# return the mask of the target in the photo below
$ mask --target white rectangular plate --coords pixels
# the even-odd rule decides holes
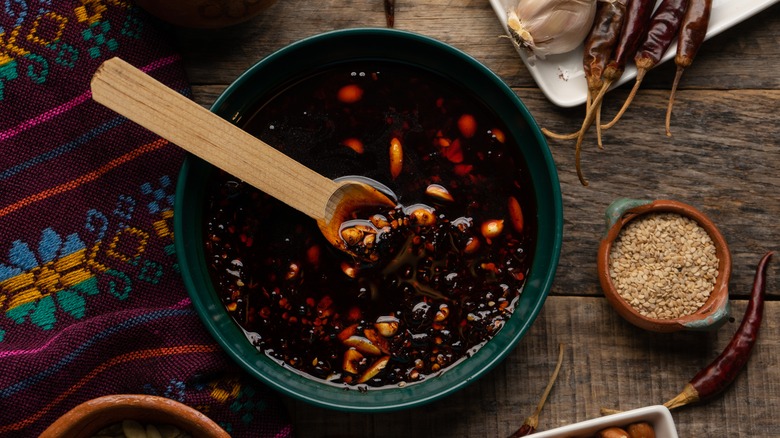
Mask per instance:
[[[657,438],[679,438],[670,411],[661,405],[640,408],[620,413],[587,420],[582,422],[535,433],[532,437],[541,438],[586,438],[594,436],[599,431],[610,426],[625,427],[633,422],[646,421],[653,426]]]
[[[576,49],[564,54],[549,56],[543,60],[537,59],[533,62],[529,62],[528,55],[521,50],[517,51],[536,82],[548,99],[555,104],[562,107],[572,107],[585,103],[587,96],[587,88],[582,65],[583,52],[581,46]],[[744,20],[762,11],[780,0],[713,0],[712,13],[706,38],[708,39]],[[507,11],[516,5],[518,0],[489,0],[504,30],[506,29]],[[620,80],[614,86],[618,86],[636,77],[636,70],[631,61]],[[673,43],[660,62],[668,61],[673,58],[676,52],[676,43]]]

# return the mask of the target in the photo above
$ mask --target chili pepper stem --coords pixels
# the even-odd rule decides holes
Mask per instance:
[[[670,128],[671,120],[671,116],[673,108],[676,92],[679,82],[684,70],[682,67],[678,67],[675,76],[668,104],[665,123],[666,133],[667,138],[672,136]]]
[[[671,410],[680,407],[700,401],[699,393],[690,383],[686,384],[682,391],[676,396],[663,404],[666,407]]]
[[[564,134],[556,133],[545,128],[541,128],[542,131],[547,137],[558,140],[572,140],[577,138],[579,131],[570,133],[568,134]]]
[[[572,140],[577,138],[579,131],[573,132],[574,133],[564,134],[556,133],[545,128],[541,128],[543,134],[550,138],[558,140]],[[586,109],[591,103],[592,94],[590,87],[587,92],[586,104],[585,105]]]
[[[606,130],[612,128],[622,117],[632,102],[636,95],[639,89],[644,77],[648,70],[640,68],[641,69],[637,69],[637,74],[635,83],[622,107],[612,120],[608,123],[601,126],[602,130]]]
[[[532,415],[526,418],[524,422],[518,430],[512,434],[509,438],[514,438],[529,435],[535,432],[538,427],[538,420],[539,416],[556,380],[562,365],[563,355],[563,346],[562,342],[559,346],[559,352],[556,366],[541,397],[536,409]]]
[[[601,104],[597,109],[595,124],[596,124],[597,138],[597,144],[599,149],[604,149],[602,139],[601,115],[602,114],[601,110],[602,108]]]
[[[586,115],[579,132],[575,146],[575,165],[578,177],[583,186],[588,186],[588,182],[585,178],[581,168],[581,149],[585,134],[593,123],[598,109],[600,108],[604,96],[613,82],[610,80],[606,80],[603,84],[600,90],[586,110]]]

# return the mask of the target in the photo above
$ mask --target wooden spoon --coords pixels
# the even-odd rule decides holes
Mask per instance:
[[[223,170],[311,217],[315,219],[323,235],[337,248],[349,252],[340,234],[340,225],[358,209],[376,207],[394,207],[396,203],[374,187],[359,181],[333,181],[306,167],[224,119],[168,87],[119,58],[113,58],[106,61],[98,68],[91,81],[92,96],[94,100]]]

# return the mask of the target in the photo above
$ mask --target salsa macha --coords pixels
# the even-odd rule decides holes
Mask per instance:
[[[335,248],[324,239],[314,220],[225,173],[214,171],[205,209],[205,252],[210,275],[224,306],[259,351],[306,376],[337,385],[367,389],[412,384],[432,377],[472,354],[501,329],[511,315],[522,292],[534,249],[536,208],[527,168],[518,148],[497,116],[478,98],[433,72],[393,62],[374,61],[333,66],[293,82],[271,94],[239,124],[247,131],[329,178],[361,175],[382,183],[396,198],[398,207],[368,212],[343,225],[341,235],[349,246],[382,254],[373,258],[357,258]]]

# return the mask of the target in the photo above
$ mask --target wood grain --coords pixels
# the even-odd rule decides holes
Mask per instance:
[[[549,146],[558,168],[564,205],[564,239],[561,258],[551,295],[536,323],[517,349],[488,375],[454,395],[418,409],[372,415],[333,412],[292,400],[286,400],[299,437],[395,437],[399,436],[498,437],[512,433],[533,410],[555,363],[558,342],[567,345],[562,373],[540,418],[540,427],[546,429],[598,416],[601,406],[626,409],[667,401],[727,344],[743,312],[758,260],[769,249],[780,250],[780,83],[780,4],[775,6],[707,41],[681,82],[672,122],[672,138],[664,136],[664,117],[674,66],[666,63],[648,75],[637,98],[622,120],[604,135],[605,149],[598,150],[592,131],[585,139],[582,167],[591,184],[581,187],[574,171],[574,142],[549,141]],[[692,204],[710,216],[723,233],[731,249],[734,267],[730,284],[734,321],[713,334],[685,333],[658,335],[641,331],[620,319],[603,298],[597,277],[595,257],[604,228],[604,210],[617,197],[672,199]],[[385,26],[381,0],[311,1],[280,0],[265,13],[249,23],[213,32],[174,30],[197,101],[207,107],[244,69],[286,44],[322,32],[343,28]],[[490,68],[515,90],[541,126],[564,133],[579,128],[584,108],[561,109],[547,101],[514,51],[486,0],[396,0],[396,27],[430,36],[463,50]],[[780,428],[780,418],[775,411],[780,399],[780,256],[770,263],[766,287],[770,296],[760,340],[746,369],[728,391],[711,403],[682,409],[673,413],[681,437],[738,436],[773,437]],[[629,84],[607,94],[604,106],[605,119],[615,114],[628,92]]]
[[[458,393],[423,408],[383,414],[358,414],[336,413],[287,399],[287,403],[300,437],[443,437],[508,436],[531,414],[555,365],[558,343],[565,344],[564,361],[560,374],[540,417],[539,429],[543,430],[599,416],[602,407],[625,410],[662,403],[676,395],[698,370],[715,358],[727,343],[736,327],[737,322],[726,325],[715,336],[699,333],[680,333],[665,335],[647,333],[626,323],[600,298],[551,297],[528,334],[506,360],[487,375]],[[777,363],[780,344],[780,304],[772,301],[767,307],[765,323],[761,328],[760,339],[747,368],[721,397],[710,403],[674,410],[673,415],[680,437],[775,436],[777,421],[772,414],[780,387],[780,370],[771,364]],[[738,302],[733,311],[740,316],[746,306]]]

